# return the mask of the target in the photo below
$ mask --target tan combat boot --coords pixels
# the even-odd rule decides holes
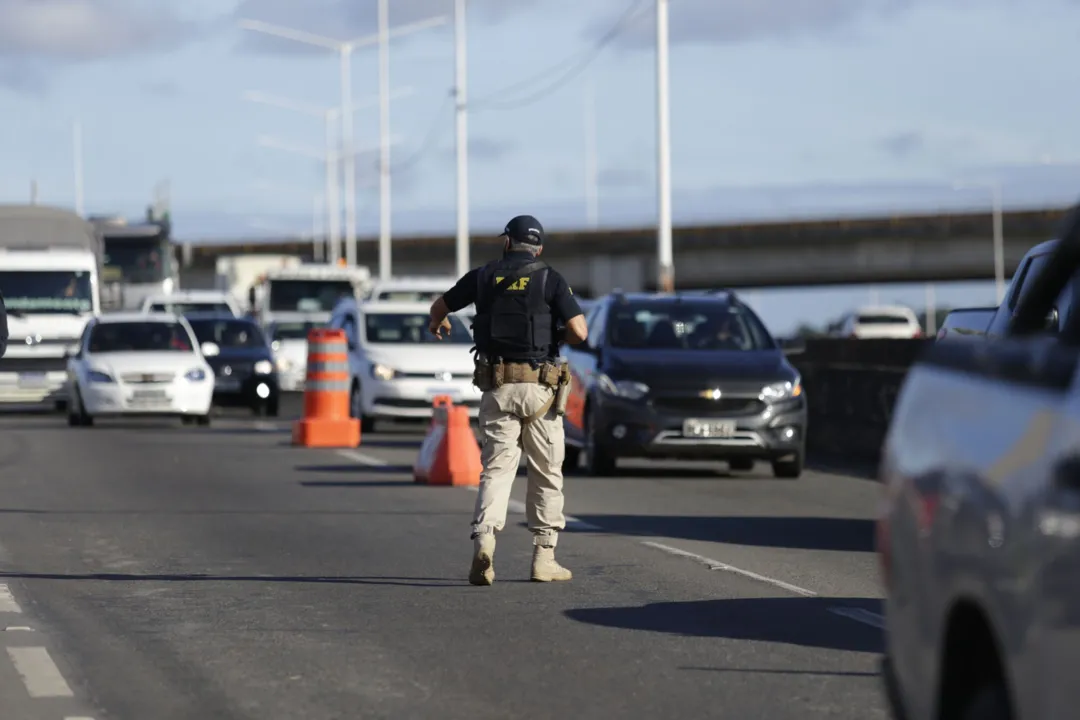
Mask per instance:
[[[531,580],[539,582],[548,582],[569,581],[572,577],[571,571],[563,567],[555,560],[553,547],[547,547],[536,545],[534,549],[531,574]]]
[[[493,557],[495,546],[495,536],[491,533],[484,533],[474,536],[474,554],[469,575],[469,582],[474,585],[485,586],[491,586],[494,580]]]

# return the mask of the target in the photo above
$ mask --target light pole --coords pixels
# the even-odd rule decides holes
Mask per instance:
[[[990,190],[992,201],[993,251],[994,254],[995,286],[997,303],[1000,304],[1004,300],[1005,288],[1003,218],[1003,184],[999,179],[981,182],[954,182],[952,186],[955,190],[974,188],[982,188]]]
[[[456,154],[456,179],[457,213],[456,244],[456,270],[459,277],[468,272],[470,261],[468,146],[467,111],[467,83],[466,0],[455,0],[455,92]]]
[[[325,190],[328,234],[329,262],[337,262],[340,257],[341,229],[341,210],[339,196],[339,187],[340,177],[338,168],[341,152],[335,141],[335,131],[341,108],[329,108],[255,91],[248,91],[243,95],[246,100],[323,118],[325,124],[326,144],[325,158],[326,168]],[[355,103],[351,108],[358,110],[374,105],[378,100],[371,98]],[[403,88],[392,93],[392,97],[405,97],[413,92],[411,88]]]
[[[437,17],[345,41],[249,19],[240,20],[241,28],[328,49],[339,53],[340,58],[342,139],[344,159],[346,261],[350,265],[356,265],[356,178],[355,155],[353,151],[354,135],[351,66],[352,53],[359,48],[379,44],[384,47],[391,38],[444,24],[446,17]],[[389,102],[388,92],[380,92],[380,104],[386,106]],[[380,235],[380,259],[383,255],[383,239]],[[389,238],[385,238],[387,256],[389,253]],[[387,183],[382,190],[387,193],[390,187]],[[385,111],[380,113],[381,117],[389,114]],[[380,135],[387,135],[387,129]]]
[[[658,283],[660,291],[669,292],[674,291],[674,276],[672,239],[670,122],[669,107],[669,57],[668,0],[656,0],[656,12],[657,134],[658,236]]]
[[[597,158],[597,129],[595,91],[595,87],[591,79],[586,84],[584,99],[585,149],[585,174],[586,214],[587,225],[591,229],[597,229],[599,222],[598,163]]]

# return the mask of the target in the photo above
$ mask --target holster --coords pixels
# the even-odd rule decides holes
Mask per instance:
[[[491,358],[481,354],[474,361],[474,367],[473,384],[482,392],[490,392],[503,385],[505,378],[505,366],[500,358]]]
[[[572,378],[568,364],[563,362],[559,367],[558,385],[556,389],[555,402],[555,408],[557,415],[562,416],[565,414],[572,385]]]

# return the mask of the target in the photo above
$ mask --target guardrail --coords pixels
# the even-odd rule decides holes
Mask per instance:
[[[790,358],[799,371],[808,400],[807,454],[811,460],[845,463],[874,464],[878,461],[897,395],[907,371],[932,340],[883,340],[816,339],[807,341],[806,352]]]

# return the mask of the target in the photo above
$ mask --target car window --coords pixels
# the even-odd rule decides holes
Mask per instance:
[[[239,320],[195,320],[189,322],[199,343],[213,342],[222,348],[255,348],[267,346],[266,339],[259,327],[253,323]]]
[[[857,322],[861,325],[910,325],[911,321],[908,317],[900,315],[882,314],[859,314]]]
[[[431,335],[428,331],[429,317],[428,313],[365,313],[365,335],[367,343],[378,344],[413,344],[442,343],[471,345],[473,340],[468,330],[457,316],[451,315],[447,317],[451,327],[450,335],[440,340]]]
[[[95,325],[91,333],[88,344],[88,351],[95,354],[119,352],[194,352],[190,336],[181,324],[173,322],[143,322],[133,321],[103,323]]]
[[[599,305],[592,309],[586,320],[588,335],[586,342],[589,346],[594,348],[599,347],[603,344],[605,336],[606,324],[606,308]]]
[[[775,349],[776,345],[761,323],[752,312],[741,306],[723,303],[666,302],[662,303],[642,302],[614,306],[609,319],[611,323],[610,342],[613,347],[646,349],[747,351]]]

